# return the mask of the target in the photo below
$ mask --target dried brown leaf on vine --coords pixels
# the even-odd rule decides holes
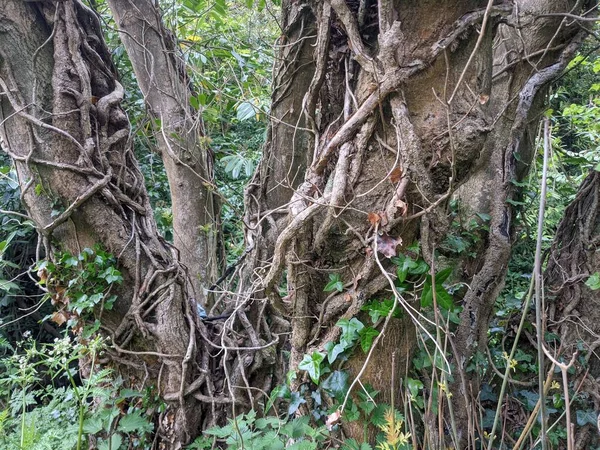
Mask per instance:
[[[405,217],[407,215],[408,211],[408,208],[407,203],[401,200],[397,200],[394,205],[397,209],[401,216]]]
[[[335,425],[340,422],[341,416],[341,412],[339,409],[327,416],[326,425],[327,429],[331,431],[334,425]]]
[[[401,180],[403,172],[401,167],[397,166],[391,171],[391,172],[389,176],[390,181],[395,184],[396,183],[397,183]]]
[[[385,233],[382,234],[377,236],[377,247],[378,251],[388,258],[391,258],[397,255],[396,250],[397,246],[402,243],[402,238],[394,238],[390,236]]]
[[[57,311],[52,314],[51,320],[60,326],[64,324],[68,319],[68,318],[64,311]]]
[[[369,213],[368,214],[368,220],[371,224],[372,226],[376,226],[381,220],[381,218],[378,213],[371,212]]]

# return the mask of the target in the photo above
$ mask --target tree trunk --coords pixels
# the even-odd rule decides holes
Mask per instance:
[[[193,277],[202,271],[213,249],[196,232],[214,217],[207,154],[201,147],[201,129],[188,108],[186,76],[171,56],[174,48],[153,4],[110,0],[151,113],[161,122],[156,133],[171,181],[177,250],[158,237],[141,176],[132,155],[127,120],[119,105],[123,92],[112,71],[95,15],[76,0],[54,3],[5,1],[0,10],[2,146],[16,161],[24,200],[51,254],[56,245],[76,253],[98,241],[117,257],[125,279],[114,312],[102,316],[114,342],[114,363],[140,374],[147,368],[169,404],[158,431],[166,448],[179,448],[200,430],[225,416],[223,406],[255,407],[256,398],[282,380],[284,338],[290,330],[291,368],[296,369],[303,356],[339,339],[337,320],[361,315],[361,308],[372,299],[392,298],[404,317],[384,319],[369,357],[358,350],[349,363],[352,375],[380,390],[384,401],[398,400],[402,390],[391,382],[410,371],[413,349],[426,327],[419,309],[418,292],[398,293],[392,256],[419,240],[424,258],[434,266],[438,249],[450,227],[447,208],[450,198],[460,199],[468,213],[488,213],[491,225],[473,259],[462,263],[454,276],[470,285],[462,300],[461,324],[450,339],[454,372],[453,403],[458,434],[456,448],[474,445],[473,420],[479,381],[465,370],[474,352],[485,344],[489,315],[506,270],[513,235],[511,202],[518,194],[517,182],[527,171],[545,87],[563,71],[586,31],[547,13],[586,12],[594,2],[557,1],[481,2],[418,2],[319,0],[284,0],[270,127],[262,161],[246,192],[247,256],[239,271],[236,294],[220,298],[232,317],[210,329],[194,317],[183,260]],[[435,437],[444,435],[428,416],[426,437],[430,449],[443,446]],[[342,279],[343,292],[324,293],[330,274]],[[355,427],[346,427],[349,433],[360,438]],[[193,283],[198,295],[204,280]],[[220,356],[209,357],[215,346]]]
[[[108,3],[121,33],[121,38],[131,61],[148,110],[153,120],[156,142],[165,167],[171,192],[174,244],[180,254],[180,261],[187,270],[196,299],[207,307],[206,291],[217,278],[217,237],[219,233],[219,214],[213,181],[212,154],[204,135],[201,115],[190,106],[190,97],[194,94],[184,61],[180,54],[176,37],[163,26],[161,14],[154,1],[111,0]]]
[[[577,353],[575,370],[569,374],[569,380],[575,390],[579,389],[578,399],[581,404],[577,409],[582,411],[597,410],[600,406],[600,360],[596,353],[599,344],[598,337],[600,333],[600,315],[598,307],[600,300],[600,291],[591,283],[593,290],[586,283],[590,277],[600,271],[600,261],[598,257],[597,247],[600,237],[600,173],[594,170],[589,174],[580,187],[575,199],[567,208],[559,225],[548,260],[545,276],[545,284],[546,290],[544,314],[546,328],[560,337],[560,348],[548,350],[555,353],[556,359],[562,358],[566,364]],[[599,442],[597,432],[589,433],[590,424],[578,425],[576,431],[577,448],[591,448]],[[575,408],[571,407],[572,414]]]
[[[280,61],[276,68],[271,125],[263,159],[247,194],[248,243],[260,243],[248,265],[261,294],[291,323],[291,367],[295,369],[303,357],[339,338],[338,318],[354,318],[369,299],[393,296],[405,312],[404,319],[390,319],[370,362],[360,353],[349,363],[354,376],[368,363],[361,381],[371,383],[389,401],[400,387],[391,385],[391,375],[408,373],[417,330],[423,329],[415,297],[393,291],[393,266],[377,247],[394,241],[401,244],[397,251],[419,239],[425,259],[430,263],[449,229],[447,206],[451,197],[460,200],[468,214],[485,213],[491,216],[490,226],[472,260],[460,263],[455,276],[470,286],[462,301],[461,323],[451,339],[454,365],[453,401],[460,449],[474,442],[475,397],[479,389],[477,378],[465,371],[475,351],[484,348],[492,306],[503,285],[513,237],[511,201],[520,194],[514,183],[527,174],[538,120],[544,106],[545,87],[558,77],[576,52],[586,31],[568,25],[559,14],[590,9],[593,3],[521,1],[517,4],[470,1],[447,3],[312,1],[283,1],[283,32],[280,38]],[[331,273],[341,275],[345,291],[332,296],[322,291]],[[394,359],[396,370],[378,370]],[[279,287],[287,284],[287,295],[280,297]],[[437,448],[442,444],[433,440],[430,448]]]
[[[124,379],[141,388],[145,378],[156,385],[169,406],[159,419],[159,441],[166,448],[179,448],[197,434],[201,424],[213,423],[198,405],[200,400],[218,402],[218,391],[199,375],[199,370],[210,371],[207,353],[198,351],[197,331],[210,335],[202,324],[197,324],[195,308],[190,304],[185,270],[179,263],[176,250],[159,236],[141,174],[133,156],[128,119],[120,106],[124,93],[114,74],[109,51],[104,44],[98,19],[94,13],[78,1],[48,3],[7,0],[0,6],[0,67],[2,147],[15,161],[23,201],[36,226],[48,258],[57,250],[77,254],[99,242],[117,258],[125,282],[112,292],[119,296],[113,310],[101,312],[102,328],[112,343],[110,364],[122,373]]]

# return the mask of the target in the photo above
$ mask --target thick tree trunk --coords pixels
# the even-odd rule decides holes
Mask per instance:
[[[600,291],[591,289],[585,284],[591,276],[600,272],[600,261],[597,250],[600,237],[600,173],[594,170],[583,182],[574,201],[568,206],[556,234],[545,272],[545,286],[546,290],[544,314],[546,328],[560,336],[560,349],[549,349],[557,359],[562,358],[567,364],[577,352],[575,370],[569,373],[569,382],[580,390],[579,398],[581,411],[598,410],[600,406],[600,359],[597,355],[597,349],[600,344],[598,337],[600,333]],[[598,445],[599,440],[593,424],[587,423],[583,426],[575,425],[577,448],[591,448]]]
[[[131,61],[148,110],[154,121],[155,138],[165,167],[171,192],[174,244],[180,253],[180,261],[187,268],[191,284],[197,300],[206,306],[207,299],[205,291],[217,279],[217,237],[219,233],[219,215],[213,180],[212,155],[204,135],[201,115],[190,106],[190,97],[193,93],[185,64],[180,55],[176,38],[163,24],[160,11],[154,1],[110,0],[108,3],[121,33],[121,37]]]
[[[446,210],[449,198],[458,197],[472,213],[489,213],[492,223],[474,262],[457,275],[471,286],[464,297],[460,328],[447,338],[453,342],[454,408],[460,449],[474,443],[473,418],[478,382],[464,371],[473,353],[484,345],[489,315],[506,270],[513,231],[510,201],[518,194],[513,182],[523,176],[532,157],[532,137],[543,102],[544,87],[558,76],[573,55],[584,32],[547,13],[582,12],[593,6],[591,2],[545,1],[491,2],[418,2],[319,0],[284,0],[280,57],[276,69],[271,123],[264,156],[245,197],[248,251],[235,294],[220,299],[233,316],[211,330],[195,320],[189,299],[186,270],[179,264],[177,251],[158,237],[141,176],[131,153],[127,120],[119,106],[123,93],[112,72],[95,15],[77,1],[23,2],[6,0],[0,9],[2,146],[16,161],[24,199],[50,253],[56,244],[75,253],[98,241],[117,256],[125,279],[114,313],[102,316],[115,345],[115,361],[127,362],[134,372],[148,370],[171,407],[161,419],[160,436],[167,447],[178,448],[195,433],[223,416],[222,405],[254,406],[255,399],[280,380],[283,339],[291,329],[291,365],[295,370],[303,355],[338,339],[337,319],[357,316],[368,300],[393,297],[405,316],[386,320],[370,358],[357,353],[349,363],[352,374],[380,389],[384,401],[401,391],[391,383],[409,370],[417,335],[425,329],[415,293],[399,294],[394,286],[394,268],[388,257],[419,239],[425,260],[436,263],[435,252],[449,228]],[[215,217],[209,194],[190,207],[198,192],[207,193],[208,167],[198,126],[188,108],[185,75],[170,56],[172,48],[152,4],[110,0],[152,114],[162,122],[156,132],[170,177],[180,256],[193,276],[201,272],[209,248],[195,232]],[[338,274],[344,283],[343,292],[332,294],[322,292],[331,274]],[[431,449],[442,446],[430,416],[427,436]],[[219,349],[219,356],[210,359],[206,346]],[[57,204],[63,208],[56,218],[51,215]],[[219,341],[203,344],[216,335]]]
[[[406,245],[418,239],[430,263],[449,228],[446,210],[449,198],[459,198],[468,212],[490,214],[490,229],[472,261],[457,276],[471,287],[464,296],[461,324],[453,337],[454,383],[454,408],[460,449],[474,438],[473,420],[478,381],[465,370],[475,351],[485,346],[488,323],[494,301],[503,284],[513,236],[511,201],[519,194],[513,183],[525,175],[533,154],[533,137],[543,105],[544,88],[557,77],[574,55],[585,32],[557,17],[543,14],[587,11],[593,3],[520,1],[515,3],[471,1],[447,3],[314,1],[284,1],[280,62],[276,68],[271,127],[262,163],[247,193],[248,242],[260,243],[248,265],[258,287],[255,295],[268,297],[271,307],[291,322],[291,367],[296,368],[303,355],[319,349],[339,337],[338,319],[355,317],[369,299],[393,296],[393,267],[376,247],[390,237]],[[396,374],[406,374],[415,342],[415,329],[422,328],[415,297],[394,295],[406,318],[390,320],[370,364],[389,364],[395,351]],[[399,389],[391,384],[391,370],[382,371],[372,368],[361,375],[387,398]],[[322,292],[330,273],[338,273],[345,284],[343,293],[328,295]],[[350,365],[355,376],[367,361],[358,353]],[[281,299],[278,286],[287,283],[288,293]],[[432,449],[442,444],[431,441]]]
[[[210,372],[207,353],[197,352],[197,331],[209,334],[197,320],[194,308],[189,300],[186,273],[179,263],[177,252],[159,236],[141,174],[133,156],[128,119],[120,106],[124,93],[114,74],[108,50],[104,44],[98,19],[94,13],[78,1],[48,2],[4,1],[0,7],[0,98],[2,149],[12,157],[16,166],[24,204],[34,221],[49,258],[55,250],[77,253],[99,242],[118,259],[118,266],[124,278],[123,284],[112,292],[119,296],[112,311],[102,311],[102,328],[114,345],[110,350],[111,365],[123,373],[125,380],[147,380],[158,387],[169,406],[160,418],[158,431],[163,448],[179,448],[197,434],[201,423],[212,423],[198,406],[200,399],[218,401],[216,389],[207,386],[206,378],[198,377],[199,369]],[[194,390],[188,385],[194,380]]]

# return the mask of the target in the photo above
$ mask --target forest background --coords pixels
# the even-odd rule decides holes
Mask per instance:
[[[2,94],[0,193],[0,447],[8,449],[285,448],[402,449],[433,448],[599,448],[600,360],[596,354],[600,333],[597,211],[600,191],[600,57],[593,2],[547,2],[536,11],[535,2],[462,2],[404,7],[383,1],[213,1],[151,2],[66,0],[61,2],[6,2],[0,9],[0,75]]]

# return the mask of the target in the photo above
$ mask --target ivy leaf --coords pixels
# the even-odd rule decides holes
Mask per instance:
[[[336,324],[338,326],[342,329],[342,334],[340,339],[341,343],[345,345],[345,348],[352,346],[357,338],[357,334],[364,326],[362,322],[355,318],[349,319],[351,320],[343,319],[339,320]]]
[[[336,370],[327,378],[323,382],[321,386],[329,395],[340,401],[342,400],[348,388],[348,380],[349,376],[347,372],[338,370]]]
[[[292,392],[291,395],[291,399],[290,403],[288,407],[288,414],[291,415],[295,413],[299,409],[300,405],[306,403],[306,400],[303,399],[298,392]]]
[[[600,289],[600,274],[599,272],[595,272],[595,273],[591,275],[585,283],[591,290],[596,290]]]
[[[324,292],[330,292],[336,290],[339,292],[343,292],[343,283],[339,274],[329,274],[329,281],[324,288]]]
[[[370,349],[372,345],[374,338],[380,334],[379,331],[371,327],[365,327],[358,331],[360,338],[360,344],[362,349],[364,353],[367,353]]]
[[[385,317],[389,314],[394,305],[394,299],[387,299],[382,301],[372,301],[363,306],[361,310],[368,312],[373,324],[375,324],[380,318]],[[394,317],[400,317],[403,311],[397,307],[394,313]]]
[[[577,422],[578,426],[585,426],[586,424],[590,424],[595,425],[597,421],[596,413],[592,410],[585,411],[581,410],[577,410],[576,414],[577,416]]]
[[[343,353],[346,348],[342,343],[334,344],[330,342],[329,341],[327,346],[326,344],[325,350],[327,351],[328,360],[329,364],[333,364],[341,353]]]
[[[305,355],[303,359],[298,366],[299,369],[307,371],[312,381],[316,384],[318,384],[321,373],[321,362],[324,360],[325,356],[322,352],[313,352],[312,355]]]

